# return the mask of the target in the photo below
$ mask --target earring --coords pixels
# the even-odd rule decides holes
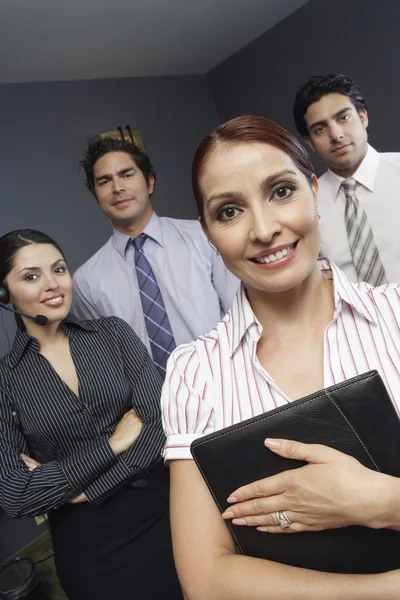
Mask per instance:
[[[208,241],[207,239],[208,243],[212,249],[216,252],[217,256],[219,256],[220,255],[218,251],[215,247],[210,241],[208,238]]]
[[[317,214],[317,215],[318,220],[322,219],[321,218],[320,214]]]

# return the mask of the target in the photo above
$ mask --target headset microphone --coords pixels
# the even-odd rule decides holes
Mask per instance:
[[[48,318],[45,316],[40,314],[35,316],[29,315],[15,310],[9,307],[2,303],[0,303],[0,307],[13,313],[31,319],[37,324],[41,326],[45,326],[48,322]]]

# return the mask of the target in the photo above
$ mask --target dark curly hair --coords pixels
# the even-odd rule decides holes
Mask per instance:
[[[336,93],[344,95],[348,97],[359,113],[367,107],[358,85],[350,78],[342,74],[335,74],[334,73],[324,76],[315,76],[311,78],[304,84],[299,89],[296,94],[293,108],[293,112],[296,128],[303,138],[309,134],[304,117],[310,105],[318,101],[327,94]]]
[[[142,172],[147,183],[149,183],[150,174],[154,177],[154,186],[156,182],[156,172],[147,154],[136,145],[126,140],[116,138],[107,137],[97,139],[90,143],[82,161],[80,163],[85,172],[86,180],[86,186],[91,193],[95,196],[94,173],[94,164],[103,156],[112,152],[123,152],[131,155],[136,165]]]

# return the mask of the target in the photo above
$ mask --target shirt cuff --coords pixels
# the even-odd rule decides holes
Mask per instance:
[[[60,464],[63,472],[71,486],[74,490],[80,493],[89,485],[103,473],[109,469],[118,460],[109,443],[108,439],[103,438],[96,440],[76,454],[63,460]]]
[[[168,435],[167,438],[163,453],[164,460],[166,463],[171,460],[184,459],[193,459],[192,455],[190,451],[190,446],[193,441],[199,438],[204,436],[206,434],[175,434],[171,435]]]

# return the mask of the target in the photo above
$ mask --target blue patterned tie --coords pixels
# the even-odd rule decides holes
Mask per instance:
[[[143,232],[138,237],[130,239],[135,249],[134,258],[143,311],[154,362],[159,372],[163,379],[165,378],[167,360],[170,354],[176,346],[174,338],[160,289],[155,276],[149,263],[143,251],[143,247],[147,237]]]

